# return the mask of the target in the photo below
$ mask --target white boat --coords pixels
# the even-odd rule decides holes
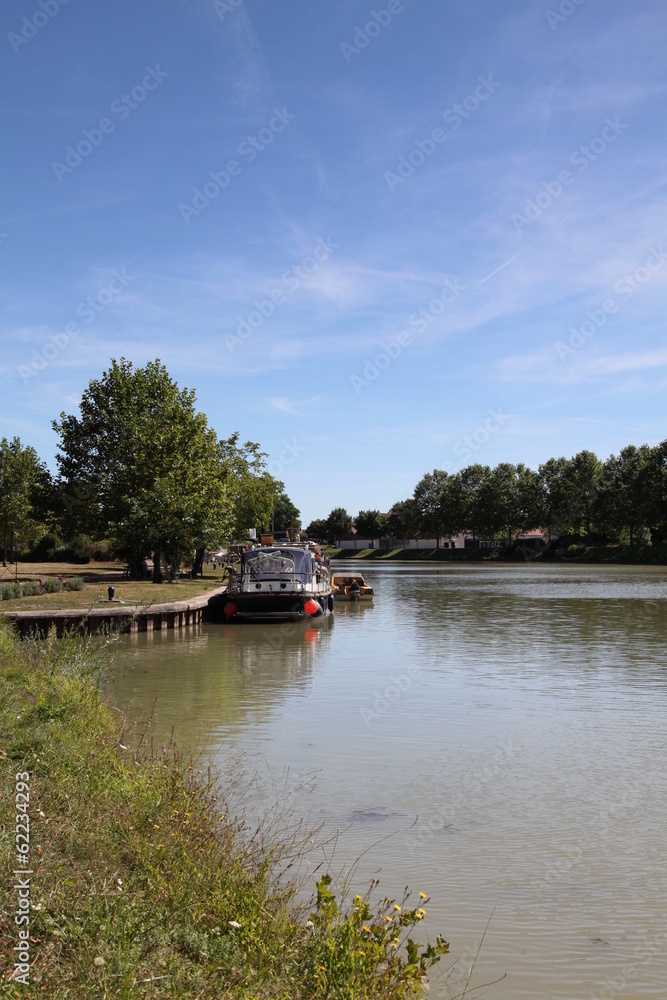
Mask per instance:
[[[240,573],[232,573],[222,612],[228,620],[251,621],[294,620],[318,617],[334,610],[334,596],[328,567],[316,559],[307,545],[283,545],[256,548],[242,553]]]

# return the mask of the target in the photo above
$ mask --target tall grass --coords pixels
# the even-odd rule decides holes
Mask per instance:
[[[225,804],[224,779],[180,755],[174,746],[155,747],[145,735],[126,743],[124,721],[99,699],[99,673],[106,668],[115,639],[76,638],[20,643],[0,625],[0,769],[3,787],[0,838],[0,870],[5,889],[0,896],[0,976],[6,996],[79,1000],[90,997],[297,1000],[336,998],[343,1000],[397,1000],[420,995],[425,972],[448,950],[444,940],[422,949],[407,939],[412,927],[422,921],[425,910],[387,899],[372,909],[369,894],[344,904],[335,898],[328,875],[320,879],[311,913],[296,904],[297,885],[282,875],[300,846],[299,826],[246,830],[243,819],[230,815]],[[30,773],[30,859],[33,872],[31,930],[33,962],[30,987],[11,983],[15,938],[13,898],[14,840],[13,792],[15,772]]]

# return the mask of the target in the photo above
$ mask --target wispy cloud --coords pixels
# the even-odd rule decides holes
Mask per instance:
[[[283,397],[273,397],[269,399],[269,405],[273,408],[284,413],[297,416],[301,414],[306,407],[319,401],[320,396],[315,396],[308,399],[296,401],[292,401]]]

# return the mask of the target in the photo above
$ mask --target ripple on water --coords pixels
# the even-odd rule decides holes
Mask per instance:
[[[357,884],[379,872],[382,892],[400,895],[405,884],[430,894],[428,929],[441,930],[452,944],[450,985],[465,976],[490,917],[473,980],[478,985],[508,974],[485,994],[499,1000],[589,1000],[625,969],[626,984],[617,996],[664,1000],[667,968],[664,904],[667,894],[667,778],[663,771],[667,710],[664,632],[667,571],[652,567],[395,565],[368,563],[363,570],[378,592],[374,607],[345,608],[306,637],[304,626],[283,634],[264,627],[206,626],[196,635],[128,638],[122,659],[130,671],[117,671],[111,694],[126,711],[148,714],[157,695],[154,733],[169,732],[174,723],[182,745],[202,744],[221,760],[240,749],[257,777],[249,806],[260,810],[289,785],[290,806],[339,830],[332,865],[342,871],[358,858]],[[447,997],[446,976],[433,980],[430,996]]]

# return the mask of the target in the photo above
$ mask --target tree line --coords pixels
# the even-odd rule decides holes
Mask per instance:
[[[82,396],[78,415],[62,413],[52,425],[58,436],[57,475],[53,477],[34,449],[17,439],[0,441],[0,538],[4,562],[27,550],[47,558],[59,547],[61,558],[83,555],[100,539],[138,571],[147,556],[153,554],[154,580],[161,583],[163,565],[178,567],[183,559],[190,559],[193,575],[201,568],[204,551],[226,539],[248,539],[248,528],[267,531],[273,519],[282,530],[298,512],[285,493],[284,485],[267,472],[265,454],[255,442],[240,443],[237,432],[221,440],[208,424],[206,416],[195,409],[195,391],[179,388],[158,359],[139,369],[123,358],[90,383]]]
[[[601,543],[626,542],[632,546],[639,542],[661,543],[667,539],[667,440],[655,446],[630,444],[604,462],[587,449],[570,458],[550,458],[535,471],[524,464],[501,463],[494,467],[475,463],[453,474],[437,469],[421,477],[411,497],[394,504],[387,518],[377,510],[363,510],[354,520],[344,508],[333,508],[328,518],[312,521],[307,530],[311,536],[333,541],[348,536],[354,526],[359,536],[373,540],[383,537],[405,538],[419,534],[442,541],[467,532],[475,539],[502,539],[510,546],[520,534],[541,528],[550,542],[561,539],[584,539]]]

